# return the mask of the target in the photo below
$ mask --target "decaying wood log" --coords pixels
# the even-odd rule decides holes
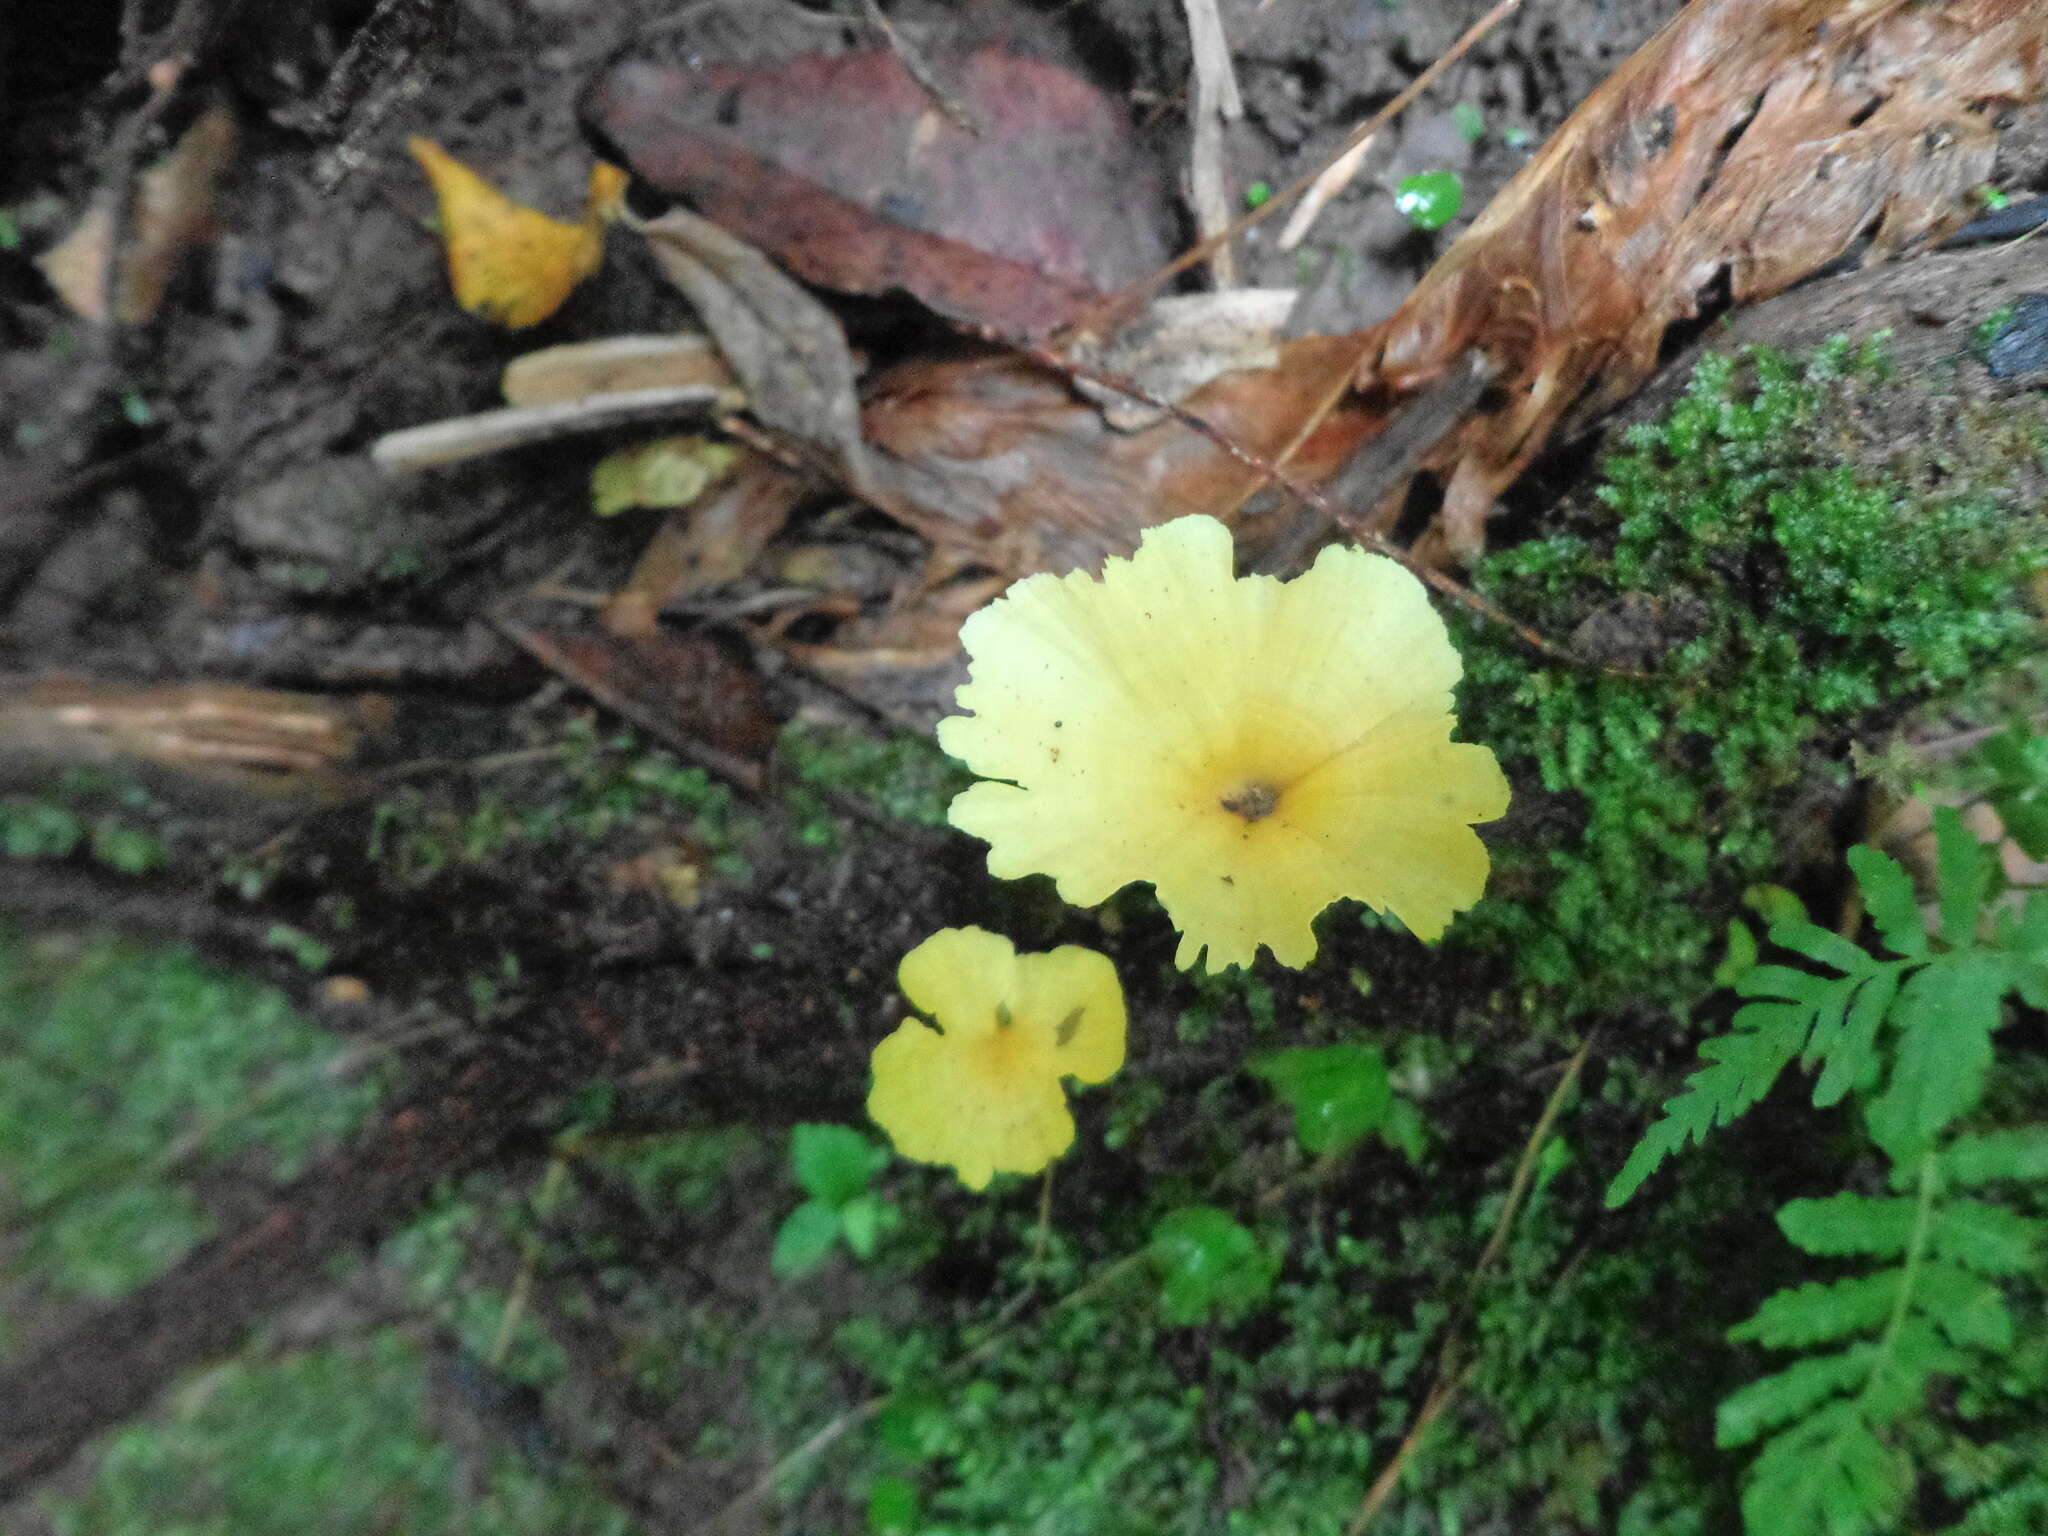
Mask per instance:
[[[1599,88],[1429,273],[1392,319],[1359,373],[1361,390],[1403,393],[1439,376],[1473,346],[1495,362],[1507,403],[1470,419],[1430,457],[1446,481],[1442,539],[1465,559],[1479,552],[1496,499],[1559,428],[1581,423],[1628,395],[1655,370],[1671,326],[1725,305],[1767,298],[1858,249],[1872,261],[1925,245],[1961,227],[1979,207],[1972,194],[1993,169],[2002,115],[2048,95],[2048,0],[1960,0],[1932,6],[1897,0],[1698,0]]]

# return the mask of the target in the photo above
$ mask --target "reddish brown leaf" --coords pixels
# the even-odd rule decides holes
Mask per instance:
[[[712,639],[701,637],[681,640],[659,635],[631,638],[598,633],[548,632],[503,622],[502,632],[540,663],[691,760],[749,791],[760,788],[762,763],[775,742],[775,726],[755,674]]]
[[[1171,211],[1158,168],[1138,149],[1123,111],[1079,78],[1048,64],[987,47],[954,62],[957,99],[986,129],[979,136],[953,123],[890,52],[805,57],[775,68],[682,70],[624,61],[599,78],[582,106],[585,124],[640,175],[820,286],[868,294],[905,290],[942,313],[1016,334],[1041,335],[1076,316],[1106,289],[1138,277],[1164,260]]]

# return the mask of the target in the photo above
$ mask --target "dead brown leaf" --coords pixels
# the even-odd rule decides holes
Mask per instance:
[[[850,485],[859,486],[865,480],[855,365],[840,322],[827,308],[752,247],[708,220],[674,208],[655,220],[635,222],[664,272],[692,303],[747,390],[751,412],[767,425],[814,444],[831,457]]]
[[[237,133],[232,114],[222,106],[206,111],[187,128],[168,155],[139,177],[116,281],[108,281],[116,221],[114,204],[122,189],[104,189],[65,239],[37,259],[38,267],[69,308],[88,321],[106,321],[110,294],[114,319],[122,324],[143,324],[155,316],[186,253],[212,237],[216,188],[232,161]]]
[[[548,669],[581,689],[687,759],[750,793],[761,789],[763,765],[774,743],[776,728],[754,671],[710,637],[627,636],[538,630],[500,620],[500,632]]]

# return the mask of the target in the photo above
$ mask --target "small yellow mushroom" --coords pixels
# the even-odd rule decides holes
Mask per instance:
[[[867,1111],[906,1159],[951,1166],[968,1187],[983,1190],[995,1172],[1033,1173],[1048,1165],[1071,1145],[1075,1131],[1061,1078],[1096,1084],[1116,1074],[1125,1059],[1126,1015],[1122,990],[1108,958],[1077,945],[1021,956],[1007,939],[977,927],[942,929],[904,956],[898,982],[911,1005],[937,1024],[907,1018],[873,1053],[874,1080]]]

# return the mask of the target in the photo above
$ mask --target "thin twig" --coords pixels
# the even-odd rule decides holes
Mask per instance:
[[[1202,240],[1147,277],[1125,286],[1075,323],[1078,330],[1104,333],[1118,330],[1173,279],[1208,258],[1217,249],[1269,217],[1312,188],[1326,167],[1320,166],[1281,189],[1225,229]],[[1501,0],[1379,111],[1357,127],[1331,158],[1332,164],[1381,129],[1433,84],[1447,69],[1518,8],[1522,0]]]
[[[985,125],[973,110],[947,90],[930,63],[902,34],[883,12],[877,0],[863,0],[863,15],[870,25],[878,31],[911,78],[958,128],[977,137],[985,133]]]
[[[559,1199],[569,1168],[568,1160],[559,1153],[550,1159],[533,1203],[534,1227],[524,1236],[520,1266],[507,1297],[486,1363],[495,1370],[503,1367],[517,1326],[528,1305],[542,1244],[542,1225]]]
[[[1432,1385],[1415,1420],[1392,1459],[1373,1482],[1356,1516],[1347,1528],[1346,1536],[1361,1536],[1377,1516],[1433,1424],[1461,1394],[1476,1369],[1477,1360],[1455,1363],[1482,1279],[1501,1254],[1532,1182],[1539,1158],[1586,1063],[1599,1031],[1591,1031],[1572,1057],[1531,1132],[1510,1181],[1509,1190],[1487,1244],[1466,1282],[1465,1296],[1450,1325],[1438,1356]]]
[[[1224,123],[1243,117],[1244,110],[1216,0],[1183,0],[1191,45],[1193,82],[1191,107],[1190,192],[1200,233],[1206,238],[1227,229],[1231,221],[1228,181],[1224,165]],[[1216,248],[1209,261],[1216,288],[1231,289],[1237,282],[1233,250],[1227,240]]]
[[[397,473],[442,466],[563,437],[645,422],[694,417],[710,417],[735,407],[737,392],[708,385],[696,384],[593,393],[571,400],[506,407],[388,432],[371,444],[370,457],[382,470]]]

